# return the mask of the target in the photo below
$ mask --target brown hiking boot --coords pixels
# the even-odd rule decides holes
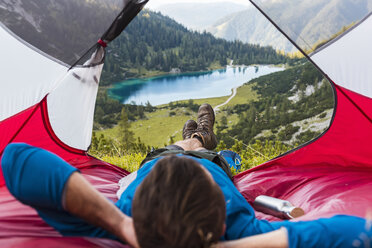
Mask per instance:
[[[193,138],[197,136],[201,138],[202,139],[203,147],[209,150],[212,150],[216,148],[217,144],[217,140],[215,135],[213,131],[213,128],[215,120],[215,116],[213,108],[208,104],[204,104],[202,105],[201,105],[198,111],[197,126],[196,132],[190,136]]]
[[[186,139],[190,139],[193,133],[195,133],[197,128],[197,123],[193,120],[188,120],[184,125],[183,129],[182,136],[184,140]]]

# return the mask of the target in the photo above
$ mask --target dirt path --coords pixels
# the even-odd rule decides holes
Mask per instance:
[[[229,103],[232,98],[235,97],[235,96],[237,92],[237,88],[239,87],[236,87],[232,89],[232,94],[227,100],[227,101],[221,104],[216,106],[214,109],[215,112],[219,111],[220,108]]]

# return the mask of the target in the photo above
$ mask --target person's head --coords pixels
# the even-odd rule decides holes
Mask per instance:
[[[168,156],[159,160],[152,170],[137,189],[132,204],[132,213],[134,225],[138,241],[141,248],[154,247],[170,248],[171,247],[189,248],[207,247],[211,244],[217,242],[224,232],[224,224],[226,212],[224,197],[220,188],[215,182],[207,170],[194,160],[183,156]]]

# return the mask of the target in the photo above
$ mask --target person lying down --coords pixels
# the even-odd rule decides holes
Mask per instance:
[[[310,221],[293,222],[287,221],[270,222],[256,219],[253,209],[236,188],[233,183],[228,164],[222,156],[212,150],[216,148],[217,141],[213,132],[214,112],[210,105],[204,104],[199,109],[197,121],[191,120],[185,123],[183,130],[183,140],[172,145],[149,153],[139,169],[116,203],[112,203],[101,194],[73,167],[54,154],[42,149],[21,143],[8,145],[4,152],[1,163],[7,188],[21,202],[35,208],[43,220],[65,236],[82,236],[106,238],[120,241],[135,247],[220,247],[356,247],[365,245],[365,236],[371,241],[372,233],[368,220],[359,217],[342,215]]]

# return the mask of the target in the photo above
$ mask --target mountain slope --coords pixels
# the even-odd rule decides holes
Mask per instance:
[[[217,124],[217,135],[219,140],[223,140],[226,144],[231,145],[234,143],[233,137],[247,144],[253,142],[257,139],[268,140],[279,140],[293,145],[296,143],[301,144],[319,135],[328,125],[333,107],[334,107],[333,91],[330,84],[318,70],[308,62],[307,63],[290,68],[284,71],[269,74],[252,80],[239,88],[238,92],[245,87],[251,87],[260,97],[255,101],[249,103],[237,104],[228,109],[229,113],[233,113],[238,115],[238,122],[227,129],[226,125]],[[311,119],[318,119],[313,123],[308,123]]]
[[[293,47],[291,43],[256,9],[255,8],[251,8],[246,10],[235,13],[225,17],[216,22],[213,26],[206,30],[211,33],[217,37],[222,38],[229,40],[240,40],[247,43],[254,44],[258,44],[262,46],[271,46],[281,50],[290,51]]]
[[[225,2],[207,3],[178,3],[166,4],[158,6],[153,10],[160,11],[164,15],[168,16],[180,23],[191,29],[201,31],[212,25],[223,16],[240,11],[247,8],[247,6],[233,3]]]
[[[309,50],[312,46],[318,42],[326,40],[346,26],[354,22],[358,21],[372,10],[372,5],[370,0],[336,0],[326,1],[322,0],[304,1],[281,0],[281,1],[270,0],[263,3],[262,9],[295,41],[302,47]],[[208,31],[218,37],[232,40],[237,39],[245,42],[254,43],[262,45],[271,45],[276,48],[291,51],[292,48],[279,32],[275,31],[273,26],[256,10],[248,9],[223,18],[214,24]]]

